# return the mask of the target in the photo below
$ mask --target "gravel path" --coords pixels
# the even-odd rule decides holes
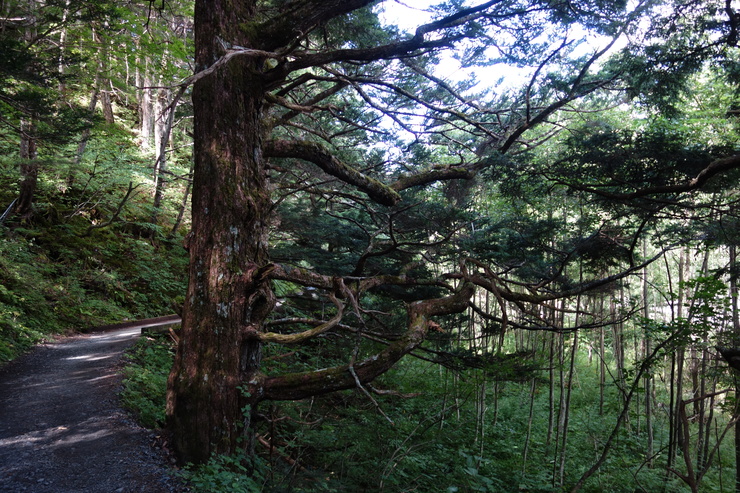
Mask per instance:
[[[0,492],[59,493],[157,493],[186,491],[172,475],[170,461],[155,434],[138,426],[120,407],[117,397],[121,378],[119,374],[122,351],[136,340],[141,331],[139,326],[71,337],[42,345],[0,370]]]

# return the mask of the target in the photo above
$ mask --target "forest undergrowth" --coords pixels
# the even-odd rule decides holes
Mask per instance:
[[[376,384],[393,392],[370,399],[360,391],[349,391],[297,402],[274,404],[257,409],[259,420],[252,443],[256,453],[252,456],[215,456],[206,465],[186,467],[182,474],[196,492],[352,492],[356,491],[485,492],[565,492],[597,459],[623,405],[617,384],[605,384],[600,402],[599,366],[585,344],[576,362],[572,385],[569,433],[562,474],[558,432],[551,421],[559,412],[552,412],[546,371],[533,370],[526,382],[476,371],[455,372],[418,360],[408,360]],[[651,418],[655,453],[649,457],[645,454],[647,438],[645,415],[631,412],[601,469],[582,490],[590,492],[685,492],[691,489],[665,467],[669,437],[668,396],[662,391],[653,396],[659,410]],[[126,406],[147,426],[163,426],[167,376],[171,365],[173,342],[169,334],[150,334],[129,351],[122,398]],[[734,484],[734,460],[731,440],[726,440],[719,446],[712,468],[703,479],[701,491],[730,491]],[[720,434],[728,419],[721,416],[713,423],[713,433]]]

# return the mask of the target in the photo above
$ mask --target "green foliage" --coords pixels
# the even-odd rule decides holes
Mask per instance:
[[[37,187],[34,219],[20,224],[11,214],[0,229],[0,312],[2,316],[2,355],[7,359],[47,334],[68,330],[77,330],[137,317],[142,318],[172,313],[174,302],[185,294],[184,274],[187,264],[187,255],[180,245],[180,237],[164,238],[157,228],[145,229],[137,226],[138,220],[149,215],[145,195],[133,194],[114,221],[116,211],[130,181],[143,173],[142,157],[131,144],[126,133],[110,129],[89,143],[87,158],[75,166],[70,159],[49,159],[42,162],[40,179]],[[0,201],[4,209],[16,197],[18,176],[17,159],[5,158],[0,160]],[[104,225],[108,226],[90,229],[92,225]]]
[[[651,13],[649,36],[656,41],[624,50],[610,61],[610,70],[623,74],[628,86],[628,94],[652,110],[657,110],[668,116],[673,117],[683,113],[682,98],[690,87],[690,77],[701,70],[706,63],[721,67],[727,56],[732,56],[733,47],[737,42],[737,29],[728,27],[724,2],[716,0],[682,0],[668,3],[656,3]]]
[[[32,242],[21,238],[14,240],[0,237],[0,361],[9,361],[35,343],[43,339],[44,335],[60,332],[63,327],[55,313],[54,302],[59,300],[59,293],[51,278],[56,274],[57,270]],[[0,227],[0,234],[8,232]]]
[[[280,100],[317,106],[308,113],[274,103],[265,106],[265,120],[278,125],[272,137],[321,139],[343,162],[363,164],[363,174],[386,181],[453,165],[480,172],[477,180],[455,180],[402,190],[403,203],[386,209],[365,201],[362,193],[301,160],[269,163],[276,209],[271,259],[350,279],[373,275],[406,276],[418,286],[382,286],[362,295],[352,316],[348,300],[343,326],[361,327],[371,342],[337,330],[289,352],[273,344],[264,348],[263,368],[268,375],[346,364],[350,347],[362,358],[393,340],[406,324],[403,303],[440,296],[463,277],[456,265],[468,255],[488,264],[491,276],[470,267],[482,285],[501,280],[502,293],[553,294],[541,307],[518,304],[525,316],[516,318],[509,303],[509,332],[512,324],[550,325],[551,308],[569,319],[573,304],[558,299],[557,291],[638,263],[637,247],[647,232],[660,240],[702,237],[705,244],[733,243],[737,220],[713,217],[725,204],[713,206],[699,224],[686,215],[684,198],[665,195],[617,201],[607,195],[684,184],[714,160],[737,152],[737,122],[726,117],[737,105],[737,64],[719,55],[725,45],[722,2],[685,2],[675,13],[666,7],[648,28],[658,42],[630,47],[594,72],[584,69],[572,34],[584,27],[609,35],[620,30],[627,1],[591,0],[577,4],[491,2],[491,12],[468,23],[463,16],[429,38],[462,45],[454,55],[462,68],[503,62],[518,66],[530,81],[525,91],[474,93],[475,75],[438,85],[434,51],[405,59],[328,64],[271,86]],[[167,237],[182,196],[181,182],[169,188],[157,222],[152,219],[152,153],[139,147],[136,126],[143,97],[131,87],[131,73],[145,73],[166,83],[189,76],[190,37],[173,29],[166,16],[108,2],[46,1],[38,24],[53,38],[31,43],[9,19],[32,17],[23,3],[11,2],[0,35],[0,204],[9,205],[19,191],[18,128],[22,119],[34,116],[39,142],[39,174],[32,220],[10,218],[0,230],[0,361],[8,360],[48,334],[126,319],[165,314],[184,295],[187,258],[177,235]],[[219,456],[184,473],[194,490],[211,492],[296,491],[557,491],[555,464],[558,449],[547,422],[559,412],[544,389],[564,373],[563,361],[523,357],[557,339],[522,337],[516,348],[493,348],[492,336],[510,337],[501,321],[485,321],[467,314],[435,320],[441,330],[429,336],[423,361],[406,361],[373,384],[400,392],[371,399],[357,391],[255,408],[255,432],[274,446],[255,457]],[[566,483],[594,462],[621,409],[623,389],[643,363],[657,377],[673,351],[710,347],[728,322],[727,287],[713,277],[702,277],[678,287],[689,292],[686,318],[624,325],[627,339],[649,335],[661,358],[642,363],[635,348],[629,368],[615,368],[618,336],[607,331],[605,361],[615,381],[604,384],[605,403],[600,408],[594,390],[601,385],[595,365],[579,355],[572,388]],[[143,338],[129,353],[121,401],[147,426],[160,426],[164,419],[164,394],[173,351],[166,338]],[[659,468],[645,468],[645,435],[639,428],[643,413],[635,406],[600,474],[584,491],[681,491]],[[339,16],[304,34],[313,54],[324,48],[348,50],[385,45],[406,35],[381,25],[370,7]],[[692,118],[638,118],[625,111],[590,119],[612,96],[587,102],[586,121],[574,126],[550,105],[567,103],[568,113],[578,115],[577,95],[594,87],[617,89],[621,82],[630,96],[670,117],[689,114]],[[282,281],[273,283],[280,305],[269,322],[294,317],[299,328],[327,318],[335,309],[317,290]],[[105,124],[86,110],[89,95],[103,88],[114,91],[117,124]],[[565,132],[529,131],[522,142],[537,149],[504,157],[501,140],[546,120]],[[172,149],[168,179],[189,170],[190,154]],[[260,1],[265,18],[303,2]],[[704,190],[721,194],[738,182],[730,173]],[[432,9],[439,14],[459,12],[467,2],[450,0]],[[584,295],[578,306],[596,320],[599,300]],[[656,439],[665,443],[668,423],[656,415]],[[192,2],[167,2],[183,16],[192,15]],[[627,281],[604,286],[598,296],[630,287]],[[83,155],[77,155],[84,129],[94,130]],[[675,29],[682,16],[696,22],[696,29]],[[693,80],[710,59],[726,72],[714,69]],[[720,484],[714,471],[703,482],[708,489]],[[188,108],[179,108],[177,117],[189,118]],[[68,46],[57,42],[63,28]],[[524,436],[530,454],[524,463]],[[655,399],[668,400],[660,388]]]
[[[142,318],[172,313],[175,301],[184,295],[184,279],[187,257],[181,246],[167,240],[144,241],[114,227],[94,231],[88,236],[80,236],[78,232],[87,227],[87,221],[77,219],[65,224],[54,224],[51,215],[47,220],[22,228],[0,228],[0,359],[10,359],[47,335],[70,330],[78,330],[137,317]]]
[[[120,396],[123,405],[134,413],[141,424],[146,427],[153,428],[161,427],[164,423],[167,380],[172,365],[174,353],[173,342],[166,336],[154,335],[140,338],[135,345],[126,352],[127,364],[123,372],[124,377],[122,390]]]
[[[205,464],[197,466],[189,466],[182,471],[182,475],[187,481],[191,489],[196,493],[258,493],[263,491],[264,476],[265,474],[264,465],[260,459],[243,455],[233,456],[218,455],[213,457]]]
[[[22,119],[33,119],[35,127],[30,137],[55,145],[62,144],[88,124],[89,114],[77,98],[68,98],[62,87],[76,83],[82,75],[79,70],[90,52],[66,52],[57,40],[51,48],[48,43],[53,39],[58,40],[59,32],[67,30],[78,32],[80,26],[107,20],[111,22],[115,19],[114,4],[106,1],[90,3],[75,0],[68,2],[47,2],[43,6],[18,2],[8,2],[4,4],[3,28],[0,33],[0,111],[4,116],[0,124],[0,132],[16,133]],[[71,71],[59,70],[62,61],[76,68]]]
[[[642,128],[636,129],[623,126],[614,127],[602,122],[593,122],[574,132],[565,140],[561,159],[543,171],[549,178],[564,183],[571,183],[573,191],[592,191],[596,189],[602,194],[615,193],[627,193],[637,190],[664,187],[682,183],[694,177],[713,160],[731,154],[733,148],[725,143],[708,145],[695,137],[689,129],[658,120],[645,123]],[[606,207],[616,207],[610,201],[620,203],[606,194],[601,201]],[[643,206],[644,199],[637,197],[630,205],[634,208]]]
[[[10,361],[36,343],[42,340],[45,334],[42,332],[31,329],[21,323],[20,318],[21,313],[4,304],[0,304],[0,363]],[[4,294],[5,288],[0,285],[0,294]]]

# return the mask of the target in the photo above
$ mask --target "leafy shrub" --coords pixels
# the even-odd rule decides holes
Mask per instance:
[[[28,349],[43,338],[43,334],[35,330],[28,328],[19,322],[20,313],[12,308],[0,303],[0,362],[6,362],[11,360],[19,354]],[[0,285],[0,290],[4,287]]]
[[[53,269],[47,259],[35,252],[36,248],[33,242],[20,238],[0,238],[0,361],[9,361],[42,339],[45,334],[60,332],[60,326],[46,295],[51,289],[49,274]],[[5,229],[0,229],[0,234],[5,233]]]
[[[187,480],[189,485],[195,493],[254,493],[263,491],[264,476],[264,465],[259,459],[247,457],[243,455],[228,456],[224,455],[215,455],[205,464],[198,466],[188,466],[182,473],[183,477]]]

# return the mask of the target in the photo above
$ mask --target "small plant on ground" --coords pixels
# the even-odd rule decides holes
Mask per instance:
[[[155,428],[164,425],[167,380],[173,360],[173,343],[167,335],[155,334],[140,338],[134,346],[127,351],[126,356],[128,363],[123,372],[124,376],[123,389],[120,395],[123,405],[135,414],[140,424],[148,428]]]
[[[222,455],[215,455],[205,464],[198,466],[189,466],[182,472],[182,476],[187,480],[188,484],[195,493],[255,493],[263,491],[264,475],[264,466],[258,458],[250,458],[243,455],[230,456]]]

